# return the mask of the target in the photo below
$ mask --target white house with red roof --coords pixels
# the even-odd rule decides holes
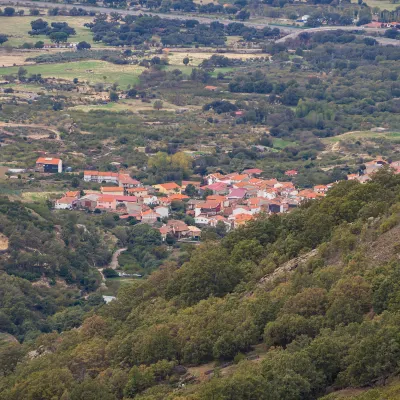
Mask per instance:
[[[63,197],[55,201],[55,203],[54,208],[58,210],[70,210],[74,208],[77,202],[77,198],[73,197]]]

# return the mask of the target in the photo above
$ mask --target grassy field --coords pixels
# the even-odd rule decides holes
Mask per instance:
[[[110,278],[106,279],[106,284],[107,288],[106,290],[102,290],[102,295],[116,296],[120,287],[123,285],[132,285],[135,281],[136,283],[137,279],[129,278],[121,278],[117,277],[115,278]]]
[[[296,143],[294,142],[285,140],[281,138],[273,138],[273,144],[274,148],[278,149],[282,149],[290,145],[296,145]]]
[[[203,60],[208,59],[213,55],[218,53],[212,52],[191,52],[184,53],[186,52],[172,52],[168,53],[168,59],[170,66],[178,66],[179,68],[184,67],[183,62],[182,62],[185,57],[189,57],[191,63],[187,66],[190,68],[194,66],[198,66]],[[232,59],[240,59],[245,60],[253,58],[265,57],[265,54],[259,54],[261,55],[253,54],[227,53],[223,53],[222,56]]]
[[[138,83],[138,77],[145,67],[129,65],[117,65],[103,61],[95,60],[83,61],[66,63],[52,64],[31,65],[25,66],[29,73],[41,73],[44,78],[60,78],[70,80],[77,78],[81,81],[87,81],[92,84],[101,82],[106,83],[111,83],[118,82],[121,88],[126,88],[129,84],[132,85]],[[19,67],[6,67],[0,69],[0,75],[9,74],[15,74]]]
[[[400,132],[382,132],[360,131],[356,131],[352,132],[348,132],[341,135],[325,138],[321,141],[326,144],[333,144],[338,142],[342,140],[350,140],[367,139],[371,139],[384,138],[390,140],[396,140],[400,139]]]
[[[93,17],[77,17],[55,16],[35,16],[35,17],[27,15],[28,16],[16,17],[0,17],[0,30],[2,34],[6,34],[10,38],[6,44],[15,47],[19,46],[26,42],[32,42],[34,43],[40,40],[46,43],[51,43],[50,39],[45,35],[31,36],[27,32],[31,30],[30,22],[39,18],[43,19],[49,23],[49,25],[53,22],[66,22],[76,30],[76,35],[70,37],[69,41],[73,42],[86,41],[95,47],[101,46],[101,44],[95,43],[93,42],[92,35],[89,29],[84,27],[84,24],[93,20]]]
[[[39,202],[44,201],[49,199],[53,199],[61,196],[65,192],[22,192],[21,196],[24,201],[31,202]]]

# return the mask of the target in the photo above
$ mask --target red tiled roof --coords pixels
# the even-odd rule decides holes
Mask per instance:
[[[167,183],[160,184],[158,185],[154,185],[156,186],[160,186],[165,189],[168,190],[177,189],[175,188],[179,188],[181,187],[174,182],[169,182]]]
[[[53,158],[41,157],[37,159],[36,164],[43,164],[54,165],[58,165],[61,160],[57,158]]]
[[[119,192],[123,193],[124,189],[122,187],[118,187],[117,186],[113,187],[101,187],[101,191],[106,193],[109,192]]]

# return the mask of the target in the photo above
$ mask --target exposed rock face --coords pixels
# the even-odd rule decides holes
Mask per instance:
[[[0,251],[4,251],[8,250],[9,245],[9,241],[7,237],[1,233],[0,234]]]
[[[258,285],[261,286],[273,281],[278,278],[283,276],[288,273],[296,269],[300,265],[304,264],[311,258],[317,255],[318,251],[319,250],[315,249],[314,250],[288,261],[278,268],[271,273],[261,278]]]

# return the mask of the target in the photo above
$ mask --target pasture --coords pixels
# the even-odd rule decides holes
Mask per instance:
[[[96,48],[102,44],[94,43],[92,38],[92,34],[89,28],[84,27],[84,24],[93,20],[93,17],[49,16],[45,15],[37,16],[31,16],[28,15],[20,17],[0,17],[1,33],[8,36],[8,40],[5,44],[13,47],[17,47],[22,45],[27,42],[30,43],[35,43],[38,41],[42,41],[47,44],[52,42],[46,35],[39,35],[31,36],[27,33],[31,30],[30,22],[37,19],[41,18],[49,23],[49,25],[53,22],[67,22],[69,26],[73,27],[76,31],[76,35],[69,38],[69,42],[75,42],[86,41]]]
[[[45,64],[35,65],[27,65],[26,68],[29,74],[40,74],[46,78],[51,78],[71,80],[77,78],[81,81],[85,81],[91,84],[100,83],[111,84],[117,82],[121,88],[125,88],[129,85],[135,85],[138,81],[138,77],[145,67],[130,65],[117,65],[105,61],[93,60],[88,61],[83,61],[64,63]],[[18,67],[6,67],[0,69],[0,75],[14,74],[18,72]]]

